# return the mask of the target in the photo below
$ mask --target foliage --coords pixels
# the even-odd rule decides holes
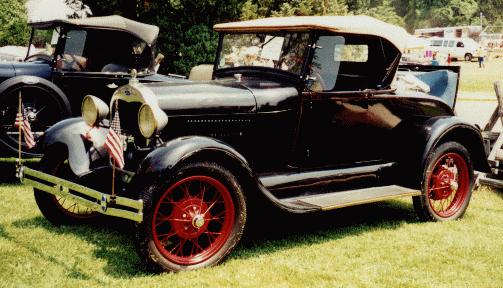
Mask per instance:
[[[180,58],[173,63],[174,69],[176,71],[182,71],[182,73],[187,74],[190,68],[200,64],[214,63],[215,57],[214,55],[217,48],[218,40],[218,35],[212,32],[208,26],[200,24],[191,27],[186,32],[180,42],[179,53]]]
[[[9,45],[15,45],[26,46],[29,40],[31,30],[27,24],[27,18],[26,9],[24,6],[25,1],[15,0],[2,0],[0,3],[0,46]]]
[[[283,1],[259,0],[247,0],[244,4],[241,13],[241,18],[245,20],[258,18],[276,16],[274,17],[285,16],[299,16],[322,15],[344,15],[348,13],[348,8],[344,1],[334,0],[305,0]]]
[[[68,15],[68,18],[83,18],[91,15],[92,13],[89,7],[82,2],[82,0],[65,0],[66,5],[72,9],[73,13],[74,14]]]
[[[374,6],[370,6],[368,3],[364,5],[360,6],[355,10],[354,14],[364,14],[381,20],[386,22],[400,26],[405,26],[405,21],[403,17],[398,15],[390,0],[385,0],[378,5]]]

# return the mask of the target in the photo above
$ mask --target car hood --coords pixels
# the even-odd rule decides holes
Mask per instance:
[[[229,113],[251,113],[259,111],[269,111],[279,109],[281,105],[286,105],[289,99],[293,97],[297,98],[298,93],[296,89],[288,86],[284,86],[279,83],[268,81],[249,80],[238,81],[234,79],[223,79],[219,80],[200,82],[186,81],[182,83],[156,83],[144,84],[153,92],[157,99],[160,108],[170,115],[176,115],[206,113],[216,114]]]
[[[5,63],[0,63],[0,78],[10,78],[15,76],[26,75],[35,76],[40,77],[45,79],[49,79],[51,75],[51,68],[48,64],[38,63],[11,62],[7,62]]]

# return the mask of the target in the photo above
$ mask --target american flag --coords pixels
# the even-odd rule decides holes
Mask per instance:
[[[122,168],[124,167],[124,163],[123,146],[122,138],[120,132],[120,121],[118,109],[116,109],[112,119],[109,131],[105,141],[104,145],[109,154],[115,162],[115,166]]]
[[[26,113],[24,109],[24,105],[22,103],[20,109],[16,115],[14,126],[17,128],[21,127],[21,131],[24,135],[25,143],[28,149],[32,148],[36,145],[29,121],[27,119]]]

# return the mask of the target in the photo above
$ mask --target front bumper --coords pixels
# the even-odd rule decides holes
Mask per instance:
[[[136,200],[118,196],[114,196],[100,192],[55,176],[32,169],[25,166],[19,165],[17,169],[16,176],[20,179],[21,183],[28,185],[40,190],[59,197],[63,197],[75,202],[91,210],[102,214],[131,220],[140,223],[143,221],[143,200]]]

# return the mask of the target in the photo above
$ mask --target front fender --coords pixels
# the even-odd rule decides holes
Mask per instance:
[[[163,176],[185,160],[196,155],[207,152],[220,155],[233,160],[251,173],[251,170],[245,158],[237,151],[228,145],[218,140],[212,138],[197,136],[188,136],[174,139],[157,148],[146,156],[140,165],[136,174],[139,175],[150,175]]]
[[[279,208],[286,211],[300,213],[313,211],[310,209],[301,209],[283,203],[272,195],[262,184],[259,179],[255,175],[246,159],[236,150],[225,143],[212,138],[197,136],[190,136],[175,139],[154,150],[147,155],[140,165],[132,181],[133,191],[160,179],[169,179],[176,169],[188,161],[213,161],[222,165],[231,170],[241,183],[245,189],[250,192],[254,191],[259,193],[247,193],[247,202],[251,205],[258,205],[259,209],[272,209]]]
[[[44,137],[44,151],[61,144],[67,147],[69,165],[73,173],[79,177],[84,175],[91,171],[91,162],[104,157],[108,155],[104,147],[106,136],[108,129],[103,127],[90,127],[80,118],[72,118],[61,121],[54,125],[45,132]]]

